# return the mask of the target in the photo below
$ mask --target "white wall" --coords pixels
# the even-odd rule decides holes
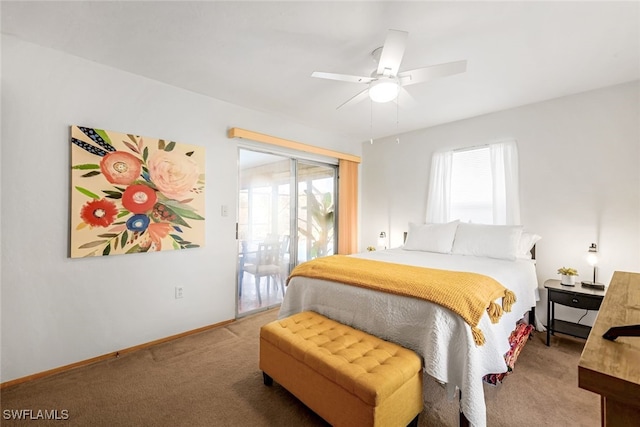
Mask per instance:
[[[360,155],[360,145],[350,143],[339,135],[307,128],[270,115],[246,109],[25,42],[9,36],[2,36],[1,255],[1,382],[7,381],[233,318],[235,314],[236,252],[235,227],[237,203],[237,142],[226,137],[226,128],[236,126],[353,154]],[[69,222],[70,158],[69,127],[74,124],[173,140],[206,147],[206,245],[202,249],[81,259],[68,259]],[[174,286],[184,285],[185,298],[174,299]],[[229,206],[229,217],[221,217],[220,206]]]
[[[397,145],[394,138],[363,145],[361,248],[374,243],[380,231],[390,232],[392,246],[399,246],[408,222],[425,222],[427,190],[432,152],[436,150],[477,145],[505,138],[515,138],[518,142],[520,161],[521,214],[524,228],[544,236],[537,246],[537,270],[541,289],[545,279],[557,278],[556,269],[564,265],[578,268],[582,280],[592,280],[592,271],[586,261],[586,251],[592,241],[599,244],[601,263],[597,281],[608,284],[615,270],[640,272],[640,82],[629,83],[521,107],[401,135],[401,143]],[[559,309],[558,318],[575,321],[585,312]],[[541,292],[543,299],[538,305],[539,318],[546,319],[546,292]],[[589,323],[596,317],[593,313],[583,319]]]

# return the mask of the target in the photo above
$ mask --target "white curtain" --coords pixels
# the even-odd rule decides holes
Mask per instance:
[[[518,152],[516,142],[513,140],[489,144],[492,175],[493,195],[493,220],[494,224],[507,225],[520,225],[519,181],[518,172]]]
[[[452,164],[453,151],[434,153],[432,160],[427,206],[426,223],[445,223],[449,220]]]

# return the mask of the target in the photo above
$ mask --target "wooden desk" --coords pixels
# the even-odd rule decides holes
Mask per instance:
[[[581,356],[578,367],[579,387],[601,395],[601,426],[627,426],[636,425],[640,419],[640,337],[620,337],[612,342],[601,337],[610,327],[627,325],[640,324],[640,273],[615,272]]]

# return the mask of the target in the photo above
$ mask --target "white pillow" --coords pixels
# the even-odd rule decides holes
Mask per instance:
[[[522,226],[491,225],[460,223],[457,228],[452,250],[453,254],[469,255],[511,260],[516,260],[518,252],[520,240],[522,233]]]
[[[409,223],[409,229],[406,241],[403,249],[410,250],[443,253],[451,253],[453,243],[456,231],[459,221],[455,221],[444,224],[421,224]]]
[[[542,237],[536,234],[528,232],[523,231],[519,242],[518,249],[517,258],[531,259],[531,250],[533,247]]]

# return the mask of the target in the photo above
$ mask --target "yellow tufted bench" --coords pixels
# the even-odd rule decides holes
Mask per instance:
[[[418,355],[407,349],[337,322],[314,312],[306,311],[264,325],[260,332],[260,368],[263,372],[264,382],[268,386],[275,380],[333,426],[417,426],[418,416],[423,407],[421,361]]]

